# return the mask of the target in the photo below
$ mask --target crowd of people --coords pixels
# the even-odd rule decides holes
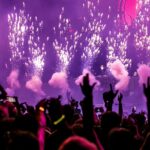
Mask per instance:
[[[3,87],[0,85],[0,149],[3,150],[149,150],[150,148],[150,102],[150,78],[148,78],[147,84],[143,84],[143,93],[146,97],[147,113],[142,112],[138,113],[133,111],[130,115],[124,116],[122,103],[123,99],[123,95],[117,91],[114,90],[111,84],[109,90],[103,93],[103,98],[105,105],[105,109],[101,108],[94,108],[93,103],[93,90],[96,84],[90,85],[89,80],[89,74],[83,77],[83,83],[79,85],[84,96],[83,100],[79,102],[72,98],[70,99],[68,104],[62,105],[61,102],[61,95],[56,98],[43,99],[39,101],[35,107],[31,106],[26,103],[19,103],[16,96],[11,102],[8,96]],[[119,103],[118,108],[118,113],[113,111],[114,98],[117,98]],[[77,108],[79,104],[81,109]]]

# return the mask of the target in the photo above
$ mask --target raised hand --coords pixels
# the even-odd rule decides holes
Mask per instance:
[[[145,97],[146,95],[147,100],[150,100],[150,77],[148,77],[147,82],[147,84],[143,84],[143,90]]]
[[[110,83],[110,90],[103,93],[103,97],[105,104],[106,109],[107,107],[107,111],[112,111],[112,107],[114,100],[114,99],[117,95],[118,93],[118,89],[117,91],[113,91],[112,85]]]
[[[117,96],[118,92],[118,89],[117,91],[113,91],[112,84],[110,84],[110,88],[109,95],[111,99],[113,99]]]
[[[118,112],[121,117],[123,116],[123,108],[122,104],[123,94],[121,92],[118,96],[118,100],[119,104],[118,107],[119,105],[118,110]]]
[[[97,83],[92,83],[94,84],[90,85],[89,80],[89,74],[86,74],[83,78],[83,83],[81,84],[80,85],[81,90],[85,97],[90,96],[91,96],[94,88],[96,84]]]
[[[103,97],[104,101],[113,101],[117,94],[118,94],[118,89],[117,91],[113,91],[112,84],[110,84],[110,90],[106,92],[103,93]]]
[[[2,85],[0,83],[0,97],[1,99],[5,99],[7,95],[7,93]]]
[[[150,127],[150,77],[148,77],[147,82],[147,84],[143,84],[143,90],[144,94],[147,99],[147,105],[148,119],[148,124]]]
[[[84,129],[86,132],[86,134],[87,138],[91,139],[91,137],[93,137],[96,139],[92,139],[92,141],[95,140],[96,145],[97,143],[98,149],[103,150],[103,149],[100,142],[97,137],[96,133],[93,133],[94,117],[93,102],[93,98],[92,93],[94,88],[96,84],[97,83],[92,83],[94,84],[90,85],[89,80],[89,74],[86,74],[83,78],[83,83],[81,84],[80,85],[81,90],[85,97],[80,103],[82,109],[83,115],[83,125]]]
[[[85,97],[84,98],[80,103],[82,109],[83,115],[83,120],[84,128],[87,128],[91,130],[93,127],[94,120],[93,115],[93,97],[92,93],[95,85],[97,83],[95,83],[92,85],[90,85],[89,80],[89,76],[87,73],[83,78],[83,83],[81,84],[80,85],[82,92],[83,93]]]
[[[118,102],[121,103],[122,103],[123,95],[121,92],[118,96]]]

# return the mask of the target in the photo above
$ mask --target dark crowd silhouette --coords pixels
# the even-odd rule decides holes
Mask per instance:
[[[103,93],[103,97],[105,108],[101,107],[94,107],[93,102],[93,90],[96,84],[96,83],[90,85],[89,80],[89,74],[83,77],[83,83],[79,85],[84,96],[84,98],[80,102],[74,99],[70,96],[68,100],[68,104],[61,105],[61,101],[62,97],[59,95],[58,97],[54,98],[43,99],[39,101],[35,107],[31,106],[26,103],[19,103],[17,97],[9,97],[6,92],[2,86],[0,86],[0,149],[3,150],[150,150],[150,82],[150,78],[148,78],[147,83],[143,85],[143,93],[146,98],[147,112],[143,112],[137,113],[134,108],[128,116],[124,115],[122,101],[125,101],[122,94],[114,90],[111,84],[109,90]],[[118,113],[113,111],[114,98],[118,98]]]

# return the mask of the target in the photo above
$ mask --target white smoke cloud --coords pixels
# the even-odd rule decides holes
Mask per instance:
[[[19,77],[19,70],[17,69],[13,70],[12,70],[6,80],[7,80],[8,86],[8,88],[6,88],[6,91],[9,96],[14,96],[15,94],[15,90],[19,88],[20,88],[20,83],[18,79]]]
[[[67,74],[64,72],[55,72],[52,76],[50,80],[48,81],[49,85],[55,88],[56,88],[60,89],[62,93],[64,93],[68,91],[69,90],[69,86],[68,82],[67,78],[68,80]]]
[[[83,81],[83,77],[87,74],[89,74],[89,81],[91,86],[93,83],[96,83],[96,86],[99,86],[100,84],[100,83],[92,73],[87,69],[83,69],[82,75],[81,75],[75,80],[75,84],[78,85],[80,85],[80,82],[82,85]]]
[[[148,65],[143,64],[139,65],[139,68],[137,70],[137,71],[139,78],[139,82],[140,84],[147,83],[147,78],[150,77],[150,67]]]
[[[114,78],[118,80],[118,83],[116,83],[115,88],[117,90],[118,90],[122,91],[127,89],[129,83],[130,77],[128,76],[128,72],[125,67],[120,60],[118,60],[114,61],[114,62],[110,64],[110,71],[114,77]]]
[[[42,86],[43,84],[40,78],[41,77],[39,77],[35,75],[33,76],[32,77],[32,78],[26,82],[26,88],[30,90],[39,95],[40,95],[44,96],[45,94],[43,90],[42,91]]]
[[[17,70],[12,70],[8,77],[7,78],[7,82],[8,84],[11,89],[15,89],[20,88],[20,84],[18,79],[19,75],[19,70],[15,69]]]

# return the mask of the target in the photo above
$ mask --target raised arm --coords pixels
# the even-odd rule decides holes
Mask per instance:
[[[6,99],[7,93],[1,84],[0,85],[0,99]]]
[[[89,76],[87,73],[87,75],[83,77],[83,84],[80,84],[80,87],[82,92],[85,97],[84,98],[82,102],[81,100],[81,105],[83,113],[83,119],[84,127],[87,128],[91,130],[93,128],[93,124],[94,120],[93,119],[93,90],[96,83],[95,83],[91,85],[90,86],[89,80]]]
[[[83,113],[83,125],[86,132],[86,134],[89,140],[94,141],[94,142],[97,146],[98,150],[103,150],[103,148],[100,142],[96,133],[93,129],[94,121],[94,116],[93,111],[94,113],[93,106],[93,91],[94,87],[96,84],[97,83],[92,83],[94,84],[90,85],[89,80],[89,76],[87,73],[87,75],[83,77],[83,84],[80,84],[81,90],[84,96],[85,96],[83,100],[80,104],[81,104],[82,109]]]
[[[119,91],[114,91],[111,84],[110,85],[110,90],[103,93],[103,98],[105,105],[105,106],[107,110],[108,111],[112,111],[112,107],[114,102],[114,98],[117,96],[118,92]]]
[[[143,84],[143,91],[147,101],[146,100],[147,105],[148,119],[148,124],[150,127],[150,77],[148,77],[147,82],[147,84]]]
[[[121,93],[118,95],[118,99],[119,105],[118,112],[122,119],[123,114],[123,110],[122,103],[123,95]]]

